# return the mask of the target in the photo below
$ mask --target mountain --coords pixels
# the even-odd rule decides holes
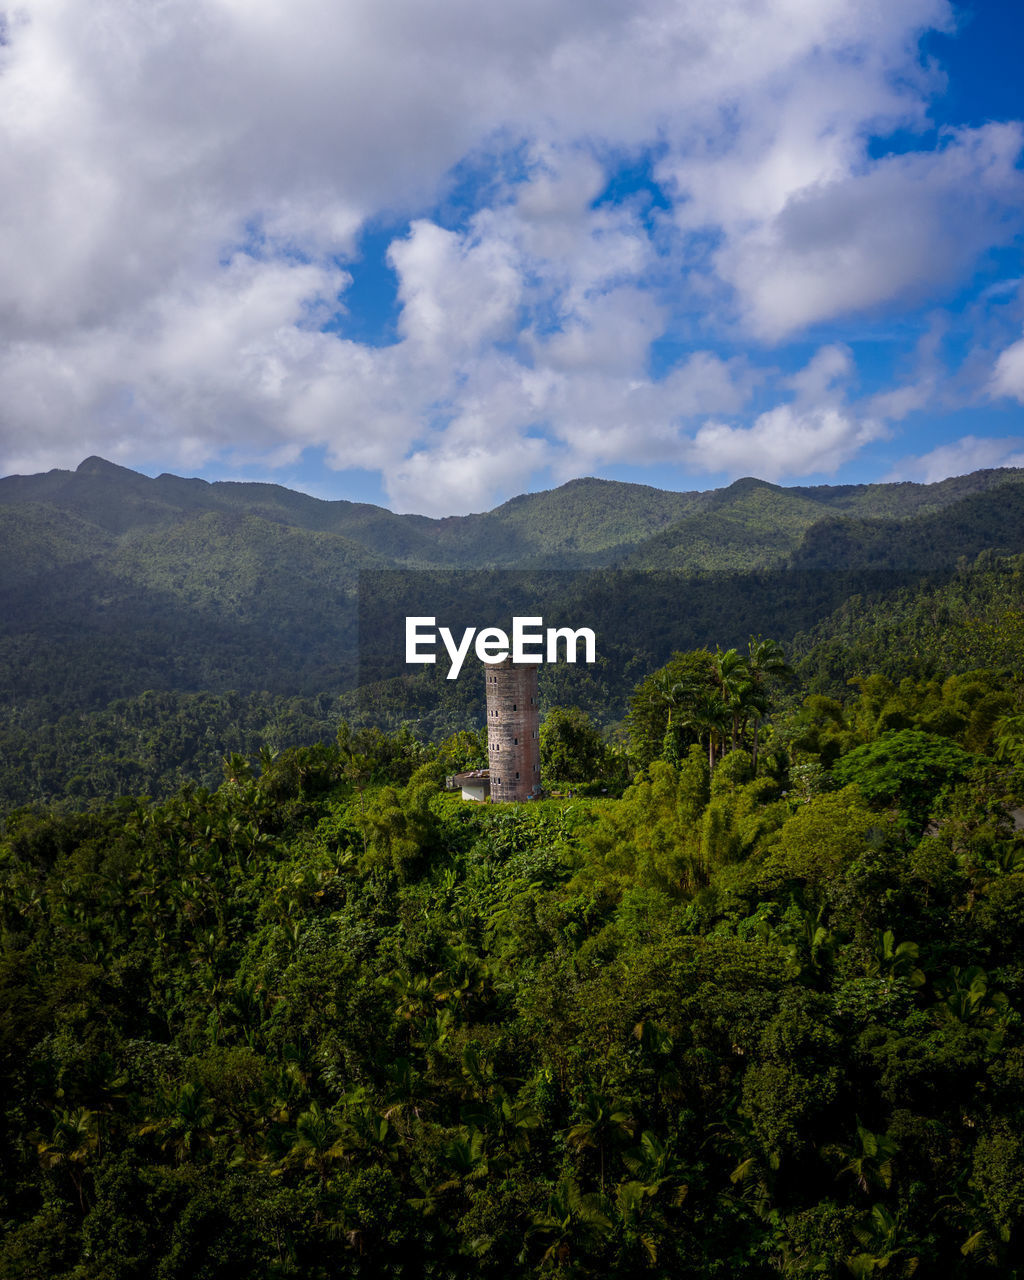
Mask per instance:
[[[973,557],[984,551],[1007,555],[1024,550],[1024,485],[1013,483],[970,493],[937,510],[928,510],[909,519],[866,519],[862,517],[831,518],[812,525],[789,561],[793,568],[811,570],[830,570],[836,567],[929,571],[952,567],[961,556]]]
[[[740,479],[726,488],[696,495],[684,517],[653,536],[627,558],[627,565],[647,569],[723,569],[740,571],[780,564],[806,569],[866,566],[899,568],[922,567],[923,559],[937,565],[965,553],[975,554],[994,541],[1005,543],[1007,550],[1016,549],[1014,529],[1024,488],[1024,470],[997,468],[928,485],[909,483],[785,488],[752,478]],[[983,532],[991,515],[1000,529],[1011,526],[1001,539]],[[950,523],[949,512],[956,508],[956,523]]]
[[[665,492],[646,486],[594,479],[574,480],[553,491],[516,497],[489,513],[436,519],[415,515],[397,515],[373,504],[320,500],[276,485],[238,482],[209,482],[164,474],[152,479],[92,456],[73,471],[52,471],[42,475],[0,478],[0,509],[41,505],[77,517],[109,534],[150,533],[206,515],[244,516],[303,531],[343,537],[398,567],[506,565],[552,565],[568,553],[576,566],[621,554],[679,518],[703,495]]]
[[[930,574],[908,586],[874,595],[852,594],[836,610],[793,638],[792,653],[811,692],[843,697],[852,678],[876,671],[895,681],[907,678],[941,681],[951,673],[985,668],[1019,675],[1024,667],[1024,555],[1001,557],[983,551],[972,564],[960,563],[955,573]]]
[[[650,538],[625,561],[633,568],[702,570],[707,568],[744,571],[782,562],[799,547],[803,534],[828,516],[829,505],[804,494],[750,478],[734,482],[730,487],[700,495],[683,518]]]
[[[72,472],[56,470],[39,475],[0,478],[0,513],[36,505],[64,514],[116,538],[136,531],[141,537],[209,515],[248,517],[274,525],[346,539],[364,553],[398,567],[582,567],[623,562],[642,568],[730,569],[783,560],[817,522],[845,518],[906,520],[938,512],[969,498],[1024,482],[1024,469],[985,470],[930,485],[909,483],[785,488],[748,477],[719,490],[675,493],[637,484],[587,478],[573,480],[553,490],[516,497],[487,513],[441,518],[396,514],[372,504],[323,500],[270,484],[190,479],[164,474],[152,479],[93,456]],[[750,554],[743,560],[744,538]]]
[[[602,661],[597,668],[550,671],[545,698],[577,701],[605,721],[618,719],[631,685],[678,648],[740,644],[757,632],[786,641],[813,628],[854,594],[863,598],[913,585],[916,574],[952,575],[963,556],[1024,553],[1024,470],[984,471],[934,484],[783,487],[747,477],[719,490],[683,493],[590,478],[513,499],[489,512],[438,519],[394,513],[371,504],[321,500],[274,485],[145,476],[95,457],[75,470],[0,479],[0,709],[6,726],[28,734],[150,691],[176,696],[264,694],[269,701],[247,712],[246,726],[279,721],[277,699],[335,697],[372,681],[367,713],[418,722],[422,731],[441,732],[459,717],[473,719],[477,698],[440,696],[421,670],[410,675],[395,647],[403,614],[439,610],[480,626],[500,622],[516,611],[599,629]],[[359,603],[388,607],[365,615],[359,631]]]

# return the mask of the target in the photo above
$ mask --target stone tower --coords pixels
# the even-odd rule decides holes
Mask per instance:
[[[514,664],[509,657],[498,663],[485,665],[490,795],[491,801],[521,801],[540,793],[538,667],[534,664]]]

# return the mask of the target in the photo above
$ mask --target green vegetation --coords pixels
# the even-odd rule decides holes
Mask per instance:
[[[320,745],[227,755],[219,788],[187,786],[163,801],[123,799],[88,813],[10,812],[0,839],[0,1122],[0,1275],[95,1280],[159,1277],[521,1277],[1014,1276],[1024,1265],[1024,1021],[1024,838],[1012,818],[1024,800],[1024,683],[992,670],[919,680],[866,673],[840,700],[797,686],[777,644],[755,639],[742,648],[681,652],[637,686],[631,700],[632,784],[620,798],[576,798],[513,806],[477,805],[440,792],[444,773],[480,761],[480,735],[463,731],[438,744],[346,725]],[[585,716],[569,707],[550,712],[543,746],[566,774],[608,766],[608,749]],[[293,703],[293,728],[329,708]]]
[[[599,729],[588,716],[577,708],[555,706],[548,711],[540,731],[540,751],[542,772],[545,779],[579,784],[601,779],[614,770],[613,760]]]
[[[875,671],[897,680],[903,677],[929,678],[977,668],[1019,669],[1024,643],[1024,556],[999,557],[984,551],[970,564],[964,557],[951,575],[929,576],[916,585],[885,594],[851,596],[835,612],[795,639],[794,650],[800,657],[801,674],[821,693],[841,693],[849,679]]]
[[[67,1280],[530,1277],[993,1276],[1024,1275],[1024,490],[1019,472],[983,472],[939,485],[783,489],[747,479],[714,494],[673,494],[588,479],[481,514],[441,522],[255,486],[143,477],[92,458],[75,473],[0,480],[0,702],[0,1277]],[[408,567],[440,613],[477,622],[519,601],[601,627],[600,663],[542,670],[544,776],[573,794],[520,806],[477,805],[441,791],[444,775],[485,764],[481,683],[389,668],[371,633],[355,646],[358,574]],[[388,603],[401,613],[409,585],[395,576]],[[539,570],[506,583],[494,571],[508,565]]]
[[[625,719],[633,686],[680,649],[741,647],[751,634],[771,635],[792,647],[815,691],[835,697],[852,677],[872,670],[897,679],[1012,664],[1023,639],[1020,557],[1024,550],[1024,486],[1020,470],[989,471],[935,484],[784,488],[746,478],[713,493],[673,493],[590,478],[515,499],[489,513],[439,520],[394,514],[365,504],[325,502],[275,486],[145,477],[93,457],[76,470],[0,481],[0,805],[63,799],[108,798],[137,791],[167,796],[185,778],[209,786],[220,754],[268,739],[283,746],[334,736],[340,711],[351,723],[397,731],[403,723],[436,742],[482,719],[482,690],[393,664],[395,627],[359,629],[359,583],[369,580],[373,597],[390,572],[395,615],[407,613],[411,592],[465,626],[517,605],[599,628],[599,665],[544,671],[544,707],[576,706],[605,728]],[[209,707],[207,740],[192,742],[190,696],[227,700]],[[150,733],[144,727],[153,699],[171,700]],[[327,697],[332,713],[288,710],[295,698],[307,707]],[[282,715],[297,731],[279,732]]]
[[[341,718],[337,699],[228,694],[149,692],[135,698],[116,700],[101,710],[66,714],[53,722],[39,721],[16,709],[0,729],[0,810],[31,802],[64,809],[80,808],[87,802],[133,795],[169,796],[189,782],[214,788],[222,778],[221,762],[228,752],[238,752],[254,760],[262,747],[275,751],[319,741],[333,742]]]

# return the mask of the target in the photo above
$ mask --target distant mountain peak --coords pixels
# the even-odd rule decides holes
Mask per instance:
[[[775,491],[780,491],[782,487],[778,485],[753,476],[747,476],[736,479],[721,492],[736,493],[750,491],[757,489],[765,489]]]
[[[81,462],[76,469],[76,474],[95,475],[120,475],[137,476],[138,474],[130,469],[110,462],[96,455],[92,455]]]
[[[210,482],[198,477],[182,477],[173,473],[165,472],[156,477],[156,484],[164,482],[187,486],[198,487],[196,486],[210,488]],[[274,488],[275,486],[268,486],[268,488]]]

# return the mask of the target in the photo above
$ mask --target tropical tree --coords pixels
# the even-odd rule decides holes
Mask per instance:
[[[101,1144],[96,1114],[84,1108],[78,1108],[71,1111],[62,1111],[57,1114],[50,1138],[39,1142],[37,1148],[40,1164],[45,1169],[60,1169],[67,1172],[76,1191],[81,1209],[85,1212],[83,1183],[86,1163]]]
[[[725,741],[725,735],[731,723],[732,718],[730,710],[727,705],[719,695],[709,690],[702,690],[688,704],[682,713],[682,723],[693,731],[699,742],[706,738],[708,746],[708,764],[710,772],[714,770],[717,745]]]
[[[782,683],[793,678],[793,668],[787,663],[782,646],[776,640],[751,637],[748,646],[747,666],[751,687],[748,703],[754,723],[752,750],[753,765],[756,772],[758,753],[758,737],[761,718],[771,710],[770,686],[772,682]]]
[[[925,826],[935,801],[942,790],[964,780],[979,760],[946,738],[916,730],[906,729],[885,734],[874,742],[855,748],[833,765],[832,776],[841,787],[854,783],[869,801],[880,806],[897,806],[910,830],[918,834]]]
[[[714,656],[705,649],[673,654],[669,662],[642,681],[631,696],[628,723],[631,756],[640,768],[645,768],[663,752],[667,731],[681,725],[680,714],[703,691],[713,691],[715,686],[712,672]]]
[[[540,746],[541,764],[545,777],[567,782],[580,783],[591,781],[603,775],[606,763],[606,750],[601,733],[586,713],[574,707],[551,707],[540,729]]]
[[[605,1178],[605,1155],[608,1146],[631,1136],[633,1129],[632,1116],[626,1103],[610,1099],[594,1090],[589,1090],[581,1108],[582,1116],[567,1132],[566,1141],[573,1146],[596,1149],[599,1155],[600,1185],[603,1193]]]
[[[995,759],[1008,761],[1017,766],[1024,768],[1024,712],[1002,716],[993,726],[993,734],[995,746]]]
[[[344,1140],[342,1126],[314,1100],[308,1109],[300,1114],[296,1120],[295,1131],[286,1156],[286,1164],[297,1164],[303,1168],[315,1170],[322,1186],[326,1181],[330,1164],[348,1154],[351,1145]]]
[[[734,751],[738,745],[740,723],[747,697],[752,687],[750,672],[746,661],[735,648],[724,651],[717,649],[714,659],[713,672],[714,681],[722,701],[728,710],[731,726],[731,744]]]
[[[856,1121],[856,1141],[850,1149],[837,1152],[843,1161],[838,1175],[852,1174],[859,1188],[866,1192],[872,1189],[887,1191],[893,1182],[893,1160],[899,1153],[899,1146],[885,1134],[871,1132],[863,1125],[858,1117]]]
[[[525,1236],[527,1245],[535,1243],[543,1247],[540,1267],[555,1269],[565,1268],[579,1261],[582,1256],[601,1246],[615,1230],[603,1197],[592,1193],[582,1193],[575,1182],[563,1179],[550,1195],[544,1210],[534,1216]]]

